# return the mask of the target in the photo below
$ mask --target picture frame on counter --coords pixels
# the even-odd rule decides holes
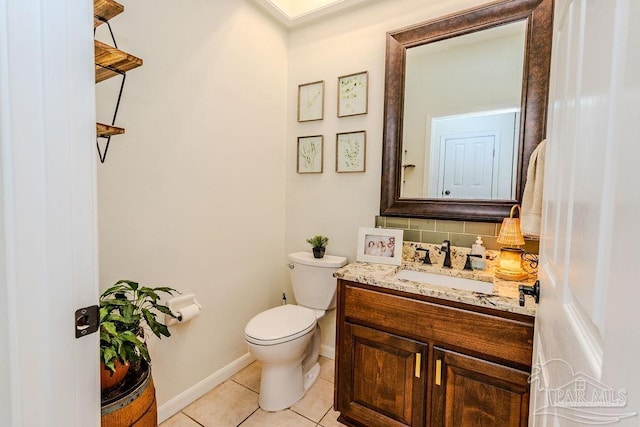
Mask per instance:
[[[338,117],[343,117],[366,114],[368,111],[368,71],[364,71],[343,76],[338,77],[338,100],[337,113]]]
[[[359,131],[340,133],[336,134],[336,172],[339,173],[365,172],[366,168],[366,131]]]
[[[323,135],[314,135],[312,136],[308,136],[298,137],[297,142],[297,173],[301,174],[314,173],[323,173]]]
[[[360,262],[364,262],[395,265],[402,265],[403,230],[397,229],[372,228],[364,227],[360,227],[358,234],[358,243],[356,260]]]
[[[318,81],[314,82],[301,84],[298,87],[298,99],[297,118],[298,122],[315,121],[323,119],[324,111],[324,81]]]

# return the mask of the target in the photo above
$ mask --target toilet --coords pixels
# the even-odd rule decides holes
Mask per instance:
[[[289,407],[302,398],[318,378],[320,368],[318,362],[320,350],[320,328],[317,321],[329,310],[336,307],[336,280],[333,276],[334,271],[345,265],[348,260],[344,257],[327,255],[319,259],[314,258],[312,253],[304,252],[288,254],[290,274],[294,294],[298,305],[287,304],[266,310],[253,317],[245,327],[245,338],[251,354],[262,363],[262,367],[259,404],[262,409],[268,411],[278,411]]]

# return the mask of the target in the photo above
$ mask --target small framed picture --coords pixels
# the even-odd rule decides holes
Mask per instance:
[[[321,120],[323,119],[324,107],[324,81],[319,81],[315,82],[298,85],[298,122]]]
[[[368,109],[368,71],[338,77],[338,117],[343,117],[357,115],[366,114]]]
[[[403,230],[395,229],[372,228],[360,227],[358,236],[357,261],[364,262],[398,265],[402,263]]]
[[[336,172],[340,173],[351,172],[365,172],[366,146],[366,131],[354,131],[356,132],[340,133],[336,134]]]
[[[323,169],[323,135],[317,135],[315,136],[310,136],[298,137],[297,146],[297,173],[322,173]]]

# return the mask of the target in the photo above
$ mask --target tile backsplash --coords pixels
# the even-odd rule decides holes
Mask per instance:
[[[443,240],[450,240],[452,246],[465,247],[470,248],[478,236],[482,236],[485,247],[491,250],[499,250],[500,246],[496,241],[499,233],[501,224],[478,222],[446,220],[407,218],[376,216],[375,221],[376,227],[399,229],[404,230],[403,237],[405,241],[437,244],[441,244]],[[539,241],[525,238],[524,250],[537,254],[539,250]]]

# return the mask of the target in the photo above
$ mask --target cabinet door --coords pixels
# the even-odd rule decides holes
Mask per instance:
[[[434,362],[432,414],[432,426],[484,426],[488,427],[503,426],[527,426],[529,395],[528,373],[451,351],[434,348]]]
[[[368,427],[385,426],[420,426],[424,424],[425,410],[426,361],[427,345],[418,342],[366,327],[345,322],[341,340],[339,359],[340,369],[338,384],[337,408],[348,421],[355,421]]]

